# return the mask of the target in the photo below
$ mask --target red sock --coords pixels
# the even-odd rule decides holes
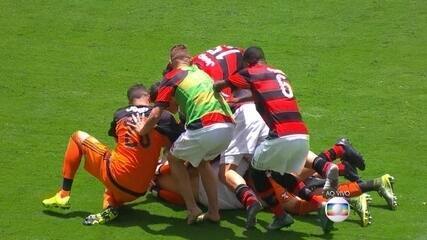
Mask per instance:
[[[335,153],[336,158],[341,158],[345,152],[344,147],[340,145],[335,144],[332,149],[333,149],[333,150]]]
[[[234,191],[234,192],[236,196],[242,204],[243,205],[247,208],[257,202],[258,202],[258,200],[255,194],[251,188],[250,188],[245,184],[241,184],[239,185],[238,185]]]
[[[333,161],[337,159],[342,157],[345,151],[344,150],[343,146],[335,144],[332,148],[329,149],[322,152],[319,156],[323,157],[328,161]]]
[[[82,154],[80,148],[78,144],[79,141],[77,137],[77,134],[73,134],[70,138],[69,141],[65,154],[64,158],[63,167],[63,177],[69,179],[73,179],[79,166],[81,160]]]
[[[252,205],[257,202],[258,202],[258,200],[254,192],[248,187],[243,189],[242,189],[240,193],[239,194],[239,199],[243,206],[244,205],[246,208]]]
[[[334,163],[330,162],[326,162],[322,170],[322,176],[324,177],[326,176],[328,172],[332,165],[333,167]]]
[[[282,216],[285,212],[283,208],[280,204],[281,203],[279,203],[275,205],[270,208],[271,212],[276,216]]]
[[[302,181],[298,181],[295,185],[293,193],[298,195],[301,190],[305,188],[305,183]]]
[[[342,163],[338,163],[337,165],[339,170],[339,174],[340,176],[344,176],[345,172],[345,165]]]

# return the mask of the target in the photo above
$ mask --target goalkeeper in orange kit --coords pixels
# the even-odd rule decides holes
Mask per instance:
[[[115,138],[117,144],[114,150],[112,150],[84,131],[77,131],[71,135],[65,154],[62,172],[63,180],[61,188],[53,197],[43,200],[42,204],[46,207],[70,208],[70,196],[72,184],[77,170],[84,155],[84,168],[92,175],[102,182],[105,188],[102,212],[90,215],[84,220],[83,224],[89,225],[105,223],[117,217],[119,212],[117,208],[125,203],[132,201],[145,194],[154,175],[160,153],[163,148],[168,148],[171,144],[181,133],[181,128],[177,123],[173,115],[166,111],[162,113],[159,123],[147,134],[142,136],[134,129],[143,124],[143,118],[149,114],[152,108],[149,101],[149,92],[141,83],[128,88],[127,95],[130,104],[116,111],[108,134]]]

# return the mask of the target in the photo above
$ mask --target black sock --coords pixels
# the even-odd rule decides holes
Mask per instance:
[[[367,181],[362,181],[358,182],[358,184],[360,188],[363,193],[371,191],[377,191],[379,189],[380,185],[373,180],[369,180]]]
[[[250,167],[249,172],[254,184],[254,189],[258,192],[263,192],[267,191],[271,187],[267,177],[265,171],[255,169],[252,167]]]
[[[282,176],[280,173],[276,172],[272,172],[272,174],[271,175],[274,180],[288,191],[293,193],[298,182],[298,179],[294,176],[292,174],[286,173],[285,172]]]
[[[72,183],[73,183],[73,179],[63,178],[62,189],[65,191],[71,191]]]
[[[269,206],[274,206],[278,204],[278,202],[274,194],[272,194],[270,195],[262,198],[265,203]]]
[[[322,176],[324,175],[323,173],[323,169],[325,165],[327,162],[328,161],[321,157],[316,157],[313,162],[313,166],[312,169],[316,171],[316,172]]]
[[[272,175],[273,179],[286,189],[288,191],[295,194],[303,199],[308,201],[312,198],[313,194],[313,193],[304,183],[300,181],[294,176],[292,174],[286,173],[282,175],[279,173],[273,172]]]
[[[239,200],[240,201],[243,203],[243,198],[244,198],[243,194],[247,191],[251,189],[245,184],[241,184],[239,185],[238,185],[234,191],[234,192],[236,196]]]

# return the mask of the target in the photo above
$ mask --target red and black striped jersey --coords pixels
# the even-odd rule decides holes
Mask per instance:
[[[296,99],[294,96],[292,89],[286,76],[281,70],[274,69],[264,64],[257,64],[243,69],[228,78],[228,82],[235,87],[250,89],[252,93],[256,106],[257,110],[260,114],[270,129],[270,137],[279,137],[294,134],[307,134],[308,130],[300,114]]]
[[[199,68],[205,72],[215,81],[226,79],[233,74],[239,70],[243,68],[243,58],[242,49],[236,47],[221,45],[204,52],[193,57],[193,64],[196,64]]]
[[[243,68],[243,49],[231,46],[224,45],[220,45],[215,47],[193,57],[193,64],[197,65],[199,69],[200,69],[207,73],[214,81],[225,80],[230,76],[238,71]],[[231,88],[226,88],[221,91],[226,98],[231,97]]]

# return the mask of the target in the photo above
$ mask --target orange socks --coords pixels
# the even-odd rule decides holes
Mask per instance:
[[[341,192],[345,193],[346,195],[345,196],[353,197],[358,196],[362,194],[362,190],[360,188],[358,183],[356,182],[345,182],[347,183],[343,183],[339,184],[338,191]],[[348,192],[349,195],[347,195]]]
[[[69,141],[65,154],[64,158],[63,167],[63,179],[62,188],[60,192],[61,196],[62,197],[69,196],[70,194],[71,189],[74,177],[81,161],[82,153],[78,144],[79,141],[75,132],[70,138]]]

